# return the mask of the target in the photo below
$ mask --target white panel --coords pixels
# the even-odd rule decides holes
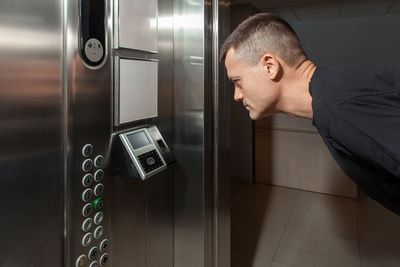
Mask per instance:
[[[157,116],[158,79],[157,81],[158,73],[158,62],[154,61],[119,59],[119,88],[117,88],[118,100],[119,101],[118,110],[119,118],[118,123],[121,124],[135,121],[155,117]],[[118,77],[118,73],[116,73],[116,77]]]
[[[116,40],[116,48],[120,47],[140,50],[152,52],[158,52],[157,45],[158,39],[157,35],[158,29],[157,0],[119,0],[118,17],[116,28],[118,37]]]

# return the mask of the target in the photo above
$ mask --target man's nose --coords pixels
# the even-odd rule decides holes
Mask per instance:
[[[241,90],[237,88],[235,88],[234,96],[234,100],[237,101],[242,101],[243,97],[243,94]]]

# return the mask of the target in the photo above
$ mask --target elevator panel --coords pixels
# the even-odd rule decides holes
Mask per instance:
[[[115,2],[115,12],[114,27],[115,31],[114,48],[125,48],[139,50],[154,53],[158,53],[158,5],[157,0],[149,0],[145,1],[137,0],[119,0]]]

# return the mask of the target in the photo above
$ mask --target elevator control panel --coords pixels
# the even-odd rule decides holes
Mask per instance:
[[[101,64],[105,56],[105,0],[80,0],[80,40],[79,38],[80,53],[83,60],[87,65],[95,67]]]
[[[165,141],[162,137],[156,126],[146,128],[142,128],[119,134],[119,137],[122,143],[126,157],[125,158],[126,163],[133,173],[136,173],[143,181],[167,168],[167,163],[171,160],[170,151]]]
[[[80,244],[83,249],[84,253],[79,256],[75,263],[76,267],[95,267],[107,265],[106,264],[109,258],[108,250],[109,240],[105,236],[105,229],[103,225],[104,219],[104,207],[105,203],[104,194],[105,189],[103,181],[104,177],[104,172],[102,168],[104,156],[95,153],[96,151],[92,144],[87,144],[82,147],[82,161],[80,169],[81,176],[79,183],[81,186],[80,200],[81,204],[81,224],[79,228],[81,237]]]

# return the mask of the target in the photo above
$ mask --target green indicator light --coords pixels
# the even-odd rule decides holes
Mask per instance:
[[[103,209],[104,205],[104,201],[103,197],[100,197],[96,198],[93,202],[93,206],[96,211],[99,211]]]

